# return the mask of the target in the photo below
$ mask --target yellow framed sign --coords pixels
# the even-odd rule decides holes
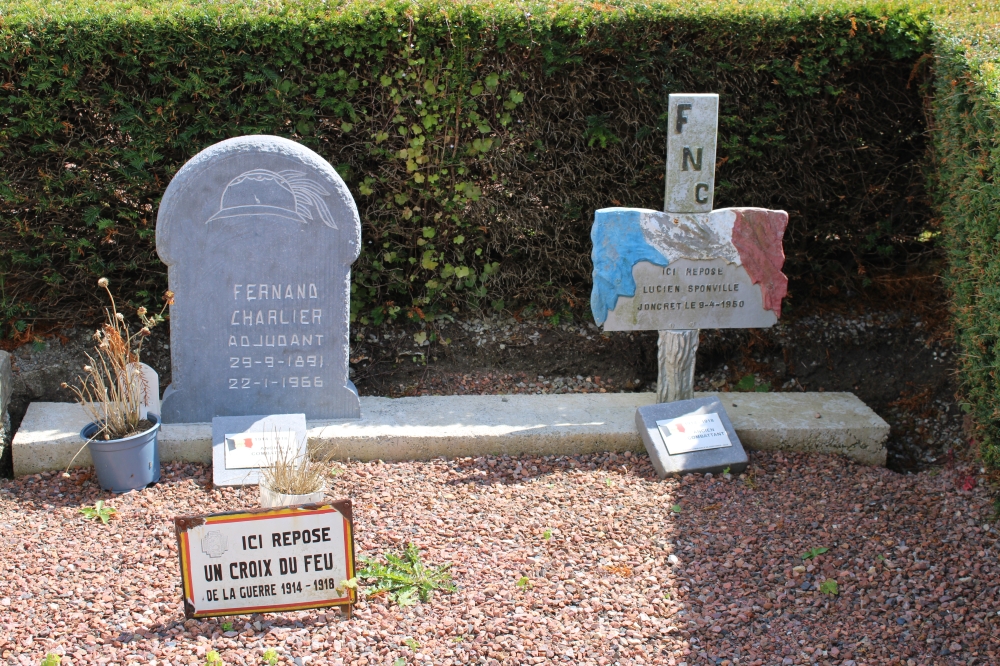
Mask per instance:
[[[190,618],[286,611],[342,606],[349,612],[356,601],[356,591],[347,583],[355,576],[352,506],[349,500],[277,508],[239,511],[201,516],[175,517],[185,613]]]

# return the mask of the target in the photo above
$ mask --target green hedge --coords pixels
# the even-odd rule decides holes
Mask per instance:
[[[721,92],[717,205],[760,205],[790,210],[786,268],[795,286],[826,285],[905,259],[941,229],[948,254],[965,400],[979,425],[986,460],[1000,468],[1000,38],[1000,12],[965,2],[782,2],[772,1],[563,3],[418,0],[414,2],[164,2],[0,0],[0,322],[6,335],[34,320],[79,321],[92,306],[95,277],[111,276],[134,303],[154,304],[166,281],[153,244],[156,207],[168,180],[187,159],[211,143],[240,134],[271,133],[301,141],[332,161],[350,185],[361,211],[365,246],[354,271],[353,312],[365,323],[403,316],[436,316],[467,305],[502,307],[524,302],[564,309],[586,302],[590,287],[589,232],[593,209],[611,204],[661,206],[665,102],[670,91]],[[924,105],[933,110],[933,160],[926,159]],[[938,214],[930,217],[925,194],[928,174]],[[924,87],[933,61],[934,89]]]
[[[714,91],[722,94],[716,205],[776,206],[790,211],[786,268],[795,285],[826,284],[902,258],[927,239],[921,82],[928,70],[929,11],[912,2],[716,2],[700,8],[691,2],[450,2],[430,0],[338,4],[322,2],[0,2],[0,318],[19,327],[34,319],[77,321],[94,302],[95,277],[109,275],[134,303],[152,304],[165,287],[165,271],[155,255],[153,239],[157,202],[174,172],[196,152],[227,137],[258,132],[287,136],[317,150],[340,170],[359,204],[365,248],[354,270],[353,312],[365,322],[439,315],[470,304],[498,308],[524,302],[569,309],[587,301],[590,289],[589,230],[594,209],[613,204],[662,207],[665,104],[670,91]]]
[[[939,61],[934,102],[936,170],[935,181],[938,207],[945,222],[945,238],[950,267],[948,281],[953,297],[956,335],[962,350],[960,365],[964,399],[977,424],[983,455],[989,465],[1000,469],[1000,287],[1000,10],[954,16],[941,23],[935,48]]]

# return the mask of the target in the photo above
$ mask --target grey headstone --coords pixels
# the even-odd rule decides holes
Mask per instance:
[[[350,266],[360,252],[360,220],[353,198],[336,170],[316,153],[290,140],[269,136],[248,136],[227,140],[207,148],[186,163],[169,184],[159,208],[156,232],[157,252],[168,268],[169,287],[176,295],[170,312],[172,383],[165,391],[161,406],[164,423],[207,422],[215,417],[303,411],[308,419],[360,418],[359,397],[348,377]]]
[[[306,418],[304,414],[280,414],[263,416],[216,417],[212,421],[213,483],[218,486],[254,485],[259,483],[260,467],[227,467],[226,450],[227,446],[226,435],[244,434],[249,437],[262,435],[290,435],[297,450],[297,455],[308,455]]]
[[[666,403],[661,403],[638,408],[636,412],[636,424],[654,467],[661,478],[671,474],[702,473],[720,473],[728,467],[732,474],[742,473],[747,466],[748,458],[737,436],[721,402],[716,396]],[[715,414],[729,440],[729,446],[689,452],[672,454],[657,422],[667,421],[681,417],[702,415],[708,417]]]

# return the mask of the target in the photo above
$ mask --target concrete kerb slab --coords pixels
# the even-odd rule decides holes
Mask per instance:
[[[0,351],[0,457],[2,457],[7,447],[11,442],[10,419],[7,411],[9,402],[13,391],[13,375],[9,352],[4,351]]]
[[[444,396],[400,398],[361,397],[362,419],[347,421],[309,421],[308,437],[313,456],[393,461],[496,454],[573,455],[602,451],[643,451],[643,446],[635,425],[635,409],[655,402],[654,393]],[[841,454],[867,465],[884,465],[889,425],[851,393],[700,393],[696,396],[719,396],[741,441],[747,448]],[[78,434],[88,420],[83,408],[73,403],[31,403],[13,442],[14,474],[19,476],[64,468],[82,444]],[[211,462],[211,423],[195,424],[163,424],[159,435],[162,461]],[[73,466],[91,466],[89,454],[85,449]]]

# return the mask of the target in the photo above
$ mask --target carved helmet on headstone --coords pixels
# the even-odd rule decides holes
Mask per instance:
[[[226,218],[247,217],[274,217],[306,223],[318,217],[325,225],[337,229],[336,225],[323,197],[330,195],[319,183],[305,177],[303,172],[291,170],[276,172],[265,169],[254,169],[240,174],[229,182],[222,194],[219,211],[212,215],[208,222]]]

